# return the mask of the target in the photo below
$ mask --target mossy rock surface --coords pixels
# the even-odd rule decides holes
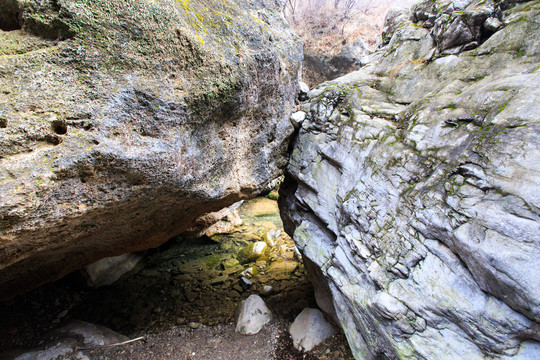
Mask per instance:
[[[294,105],[302,45],[284,22],[279,5],[271,1],[157,0],[95,0],[25,1],[9,0],[1,3],[17,6],[16,29],[2,24],[0,32],[0,175],[0,295],[7,297],[63,275],[102,257],[154,247],[192,226],[196,218],[262,192],[265,184],[280,175],[286,163],[286,151],[293,129],[287,117]]]

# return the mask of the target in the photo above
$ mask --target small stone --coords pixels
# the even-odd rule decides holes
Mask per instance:
[[[269,265],[268,271],[271,272],[276,272],[291,273],[298,267],[298,263],[295,261],[277,261]]]
[[[90,360],[90,358],[81,352],[79,351],[73,355],[73,359],[76,360]]]
[[[223,262],[224,269],[227,269],[232,268],[238,265],[239,265],[239,261],[237,259],[233,258],[230,259]]]
[[[275,190],[270,191],[266,196],[270,199],[275,200],[278,200],[279,196],[279,192]]]
[[[304,101],[308,100],[309,86],[306,84],[302,82],[299,82],[299,93],[298,98],[300,101]]]
[[[494,17],[489,17],[491,18],[486,19],[483,25],[485,29],[491,32],[495,32],[501,28],[503,24],[499,19]]]
[[[269,281],[270,280],[268,276],[263,276],[259,275],[258,280],[258,282],[263,283],[265,283]]]
[[[228,278],[228,276],[227,275],[223,275],[212,279],[210,282],[211,285],[214,285],[224,283]]]
[[[243,276],[247,277],[251,277],[253,274],[253,268],[251,267],[246,269],[240,274]]]
[[[234,274],[240,272],[244,270],[244,267],[240,265],[238,265],[232,268],[227,269],[221,272],[223,274],[221,275],[226,275],[231,276],[229,275]]]
[[[335,331],[333,327],[325,320],[321,310],[310,308],[305,308],[296,318],[290,327],[289,331],[293,339],[293,344],[296,349],[305,351],[309,351],[329,337],[333,335]]]
[[[256,295],[251,295],[240,304],[240,312],[236,327],[236,332],[245,335],[253,335],[258,333],[264,325],[271,321],[271,313],[260,296]]]
[[[299,88],[300,92],[306,93],[306,94],[310,91],[309,86],[305,83],[300,81],[299,84]]]
[[[240,263],[244,264],[255,261],[264,253],[267,248],[266,242],[262,241],[258,241],[245,247],[238,252],[237,258]]]
[[[268,285],[264,285],[261,292],[264,295],[268,295],[272,292],[273,288],[273,287]]]
[[[292,125],[296,128],[300,128],[302,124],[306,117],[306,113],[303,111],[297,111],[290,116],[290,121]]]
[[[262,255],[262,254],[267,247],[267,245],[266,243],[262,241],[257,241],[253,246],[253,255],[258,256]]]
[[[275,229],[267,232],[264,238],[268,246],[273,247],[278,243],[279,236],[281,235],[281,230]]]
[[[244,277],[242,277],[239,282],[240,286],[245,290],[249,289],[253,284],[253,282],[248,279]]]
[[[191,329],[195,329],[199,328],[200,324],[195,322],[191,322],[190,321],[189,326]]]
[[[191,291],[192,290],[187,290],[185,293],[186,298],[189,302],[193,302],[198,299],[199,295],[199,293]]]
[[[61,312],[57,315],[57,319],[61,319],[65,317],[68,313],[68,310],[65,310]]]

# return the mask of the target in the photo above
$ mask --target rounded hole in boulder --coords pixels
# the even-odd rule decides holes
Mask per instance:
[[[54,120],[51,125],[54,132],[59,135],[65,135],[67,132],[67,125],[65,121],[61,120]]]
[[[22,28],[22,22],[20,17],[19,4],[17,0],[2,0],[0,3],[0,30],[7,31],[18,30]]]

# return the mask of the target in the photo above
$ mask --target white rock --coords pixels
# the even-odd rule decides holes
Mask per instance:
[[[262,254],[265,250],[267,248],[267,244],[263,241],[257,241],[259,242],[255,242],[253,248],[253,255],[258,256],[262,255]]]
[[[489,30],[493,32],[497,31],[498,30],[502,27],[503,24],[498,18],[494,17],[489,17],[484,23],[484,27]]]
[[[87,266],[82,270],[87,280],[88,286],[95,287],[107,286],[115,282],[123,275],[132,270],[143,257],[140,253],[131,253],[118,256],[105,258],[98,261]]]
[[[299,88],[300,92],[305,93],[307,94],[310,90],[308,85],[307,84],[303,82],[299,82]]]
[[[105,327],[98,325],[78,320],[72,320],[66,325],[54,331],[54,333],[59,334],[63,336],[70,337],[82,338],[85,346],[97,346],[108,345],[128,340],[127,337]]]
[[[253,275],[253,269],[254,268],[250,267],[246,269],[240,274],[241,276],[250,277]]]
[[[264,325],[271,321],[271,312],[266,306],[263,299],[257,295],[251,295],[240,304],[240,312],[236,327],[236,332],[245,335],[253,335],[258,333]]]
[[[271,293],[273,289],[273,287],[269,285],[264,285],[262,289],[262,293],[263,295],[267,295]]]
[[[272,247],[276,245],[280,235],[281,235],[281,230],[275,229],[268,231],[266,235],[266,242],[268,245],[268,246]]]
[[[297,111],[290,116],[290,120],[292,124],[295,128],[299,128],[306,117],[306,113],[303,111]]]
[[[305,308],[296,318],[290,327],[289,331],[293,339],[293,344],[295,348],[300,350],[309,351],[329,337],[333,335],[335,331],[333,327],[325,320],[321,310],[310,308]]]

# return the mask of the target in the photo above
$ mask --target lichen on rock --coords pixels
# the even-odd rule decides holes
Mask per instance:
[[[57,278],[100,258],[157,246],[172,236],[190,228],[198,217],[254,195],[280,174],[285,164],[287,145],[293,130],[288,118],[294,102],[302,54],[300,42],[284,22],[279,4],[272,1],[259,2],[198,0],[120,1],[17,1],[8,2],[17,8],[17,27],[0,26],[0,44],[10,44],[0,51],[0,296],[7,297]]]
[[[323,84],[309,93],[308,113],[300,129],[279,199],[285,226],[308,261],[311,276],[323,295],[331,292],[332,302],[322,301],[324,310],[336,313],[357,359],[534,359],[540,354],[540,278],[536,269],[540,263],[540,150],[540,93],[537,85],[540,81],[540,1],[530,1],[512,6],[507,2],[469,1],[423,1],[410,12],[393,13],[388,19],[386,44],[371,56],[371,62],[358,71]],[[450,39],[455,30],[434,35],[427,21],[463,21],[482,18],[488,8],[503,24],[472,46],[473,38]]]

